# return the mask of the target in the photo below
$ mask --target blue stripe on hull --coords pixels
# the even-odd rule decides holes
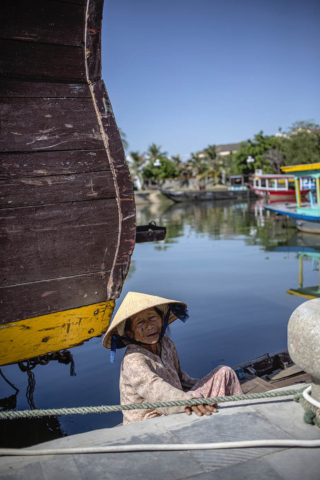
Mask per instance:
[[[273,211],[273,212],[291,217],[308,221],[316,222],[320,223],[320,217],[316,216],[312,216],[295,213],[289,211],[276,209],[272,207],[268,207],[267,206],[263,207],[267,210]]]

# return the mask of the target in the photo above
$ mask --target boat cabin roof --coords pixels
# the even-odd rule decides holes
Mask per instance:
[[[267,179],[294,179],[294,175],[276,174],[254,174],[254,178]]]
[[[320,163],[314,163],[312,164],[305,164],[301,165],[287,166],[281,167],[281,170],[286,173],[292,172],[294,174],[302,174],[306,176],[318,173],[319,175],[320,171]]]

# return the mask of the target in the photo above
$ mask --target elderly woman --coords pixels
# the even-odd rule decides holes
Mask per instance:
[[[165,335],[167,326],[178,318],[185,321],[188,317],[185,303],[139,293],[129,292],[122,303],[109,328],[103,340],[103,345],[107,348],[111,348],[111,361],[114,361],[115,350],[127,346],[121,366],[120,383],[120,391],[121,405],[125,404],[179,400],[186,400],[192,398],[207,398],[216,396],[237,395],[243,394],[235,372],[231,368],[224,366],[218,366],[201,380],[192,378],[185,372],[181,370],[179,359],[176,348],[172,340]],[[208,405],[203,404],[196,406],[133,410],[123,412],[124,424],[135,422],[163,415],[185,412],[190,415],[193,410],[198,416],[207,415],[216,412],[216,404]],[[183,391],[183,385],[187,385],[192,388],[188,392]]]

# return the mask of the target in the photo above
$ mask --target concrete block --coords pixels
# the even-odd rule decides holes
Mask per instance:
[[[292,448],[292,449],[285,450],[268,456],[263,458],[263,461],[278,473],[283,480],[319,480],[320,476],[320,452],[319,448],[307,449]]]
[[[246,411],[247,407],[243,407],[242,412],[238,410],[237,414],[226,414],[220,413],[183,427],[178,427],[170,429],[180,443],[202,443],[229,442],[246,440],[275,439],[292,438],[276,426],[270,423],[256,412]],[[211,470],[247,461],[279,450],[275,448],[251,448],[248,449],[212,450],[202,451],[192,451],[193,456],[205,470]]]
[[[282,480],[283,477],[276,473],[274,469],[261,460],[259,459],[253,460],[227,467],[218,469],[195,476],[189,477],[188,476],[188,480],[228,480],[232,479],[237,480]]]
[[[157,480],[179,480],[205,471],[188,452],[149,452],[133,452],[129,453],[76,455],[75,460],[80,471],[82,480],[101,480],[118,478],[122,480],[144,480],[148,479]],[[117,444],[127,444],[178,443],[176,438],[168,432],[166,434],[156,435],[155,434],[132,437],[117,442]]]
[[[72,455],[56,455],[54,456],[47,456],[39,457],[41,464],[45,480],[80,480],[81,476],[75,461]]]
[[[313,425],[309,425],[304,422],[303,417],[305,412],[302,406],[291,399],[289,400],[284,400],[271,403],[253,405],[254,410],[273,424],[294,438],[299,439],[320,439],[320,429],[315,428]]]
[[[45,480],[41,464],[39,459],[28,462],[24,462],[14,461],[20,459],[11,459],[10,463],[8,462],[6,466],[1,465],[0,470],[0,480]]]

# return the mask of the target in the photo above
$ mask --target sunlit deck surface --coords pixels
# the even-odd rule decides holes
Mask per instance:
[[[320,456],[319,448],[310,449],[294,448],[251,448],[241,449],[208,451],[154,452],[72,455],[33,457],[1,457],[0,462],[0,478],[32,480],[93,479],[165,479],[195,479],[199,480],[216,479],[266,479],[319,480]],[[103,429],[64,438],[36,446],[31,448],[56,448],[115,445],[147,444],[172,444],[221,442],[264,439],[320,439],[320,428],[303,423],[303,407],[293,401],[291,396],[278,399],[263,399],[247,401],[240,404],[234,403],[222,404],[218,413],[208,417],[189,416],[181,414],[153,419],[144,422],[108,429]],[[289,388],[301,388],[303,384],[297,384]]]

